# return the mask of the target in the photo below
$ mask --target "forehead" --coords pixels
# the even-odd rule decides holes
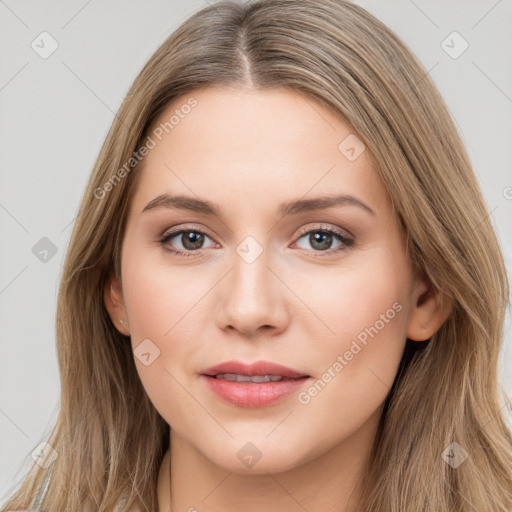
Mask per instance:
[[[216,202],[237,202],[236,192],[244,195],[244,201],[253,200],[257,202],[295,198],[299,196],[341,192],[357,195],[366,202],[372,202],[376,209],[386,207],[387,194],[375,168],[375,163],[370,153],[344,120],[315,99],[286,88],[263,90],[209,87],[175,99],[158,117],[149,134],[155,145],[143,160],[139,170],[142,174],[134,200],[139,211],[155,196],[164,192],[186,193],[204,197],[215,195]]]

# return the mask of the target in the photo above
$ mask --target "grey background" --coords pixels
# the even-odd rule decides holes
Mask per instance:
[[[0,71],[0,228],[3,242],[0,254],[0,316],[1,336],[0,377],[0,500],[33,463],[30,454],[47,435],[57,416],[60,386],[55,347],[55,321],[56,293],[72,225],[89,174],[115,113],[133,79],[152,53],[174,29],[192,13],[206,5],[205,1],[121,0],[24,1],[0,0],[0,46],[3,50]],[[447,1],[405,0],[357,1],[398,33],[422,61],[442,93],[455,120],[473,162],[506,257],[509,273],[512,266],[512,188],[512,115],[512,29],[512,0]],[[512,396],[512,344],[509,307],[500,373],[508,397]],[[49,32],[59,45],[53,54],[44,60],[30,46],[43,30]],[[469,48],[455,60],[440,45],[455,30],[469,43]],[[44,236],[51,240],[57,251],[45,264],[31,250]],[[461,42],[447,40],[456,51]]]

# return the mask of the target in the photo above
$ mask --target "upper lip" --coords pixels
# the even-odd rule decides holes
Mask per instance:
[[[233,374],[249,376],[260,376],[271,375],[292,378],[309,377],[309,375],[297,370],[292,369],[276,363],[261,360],[248,365],[238,361],[227,361],[208,368],[202,371],[204,375],[214,376],[218,374]]]

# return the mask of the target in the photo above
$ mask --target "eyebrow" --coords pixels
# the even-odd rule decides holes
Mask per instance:
[[[277,213],[280,218],[306,212],[319,210],[337,206],[343,206],[350,205],[359,207],[371,215],[376,216],[375,212],[366,204],[357,198],[351,195],[342,194],[340,195],[330,195],[307,199],[299,199],[281,203],[278,208]],[[218,206],[207,200],[198,199],[190,196],[182,195],[161,194],[149,202],[140,213],[142,213],[159,208],[178,209],[223,218],[222,211]]]

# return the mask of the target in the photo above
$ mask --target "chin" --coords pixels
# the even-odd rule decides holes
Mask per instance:
[[[312,455],[308,457],[308,453],[299,453],[296,446],[281,447],[280,449],[271,443],[257,440],[253,442],[249,441],[240,442],[234,440],[229,446],[223,445],[220,453],[216,451],[210,454],[203,452],[216,466],[221,467],[226,470],[240,475],[249,474],[254,475],[272,473],[278,473],[293,469],[301,465],[314,456]]]

